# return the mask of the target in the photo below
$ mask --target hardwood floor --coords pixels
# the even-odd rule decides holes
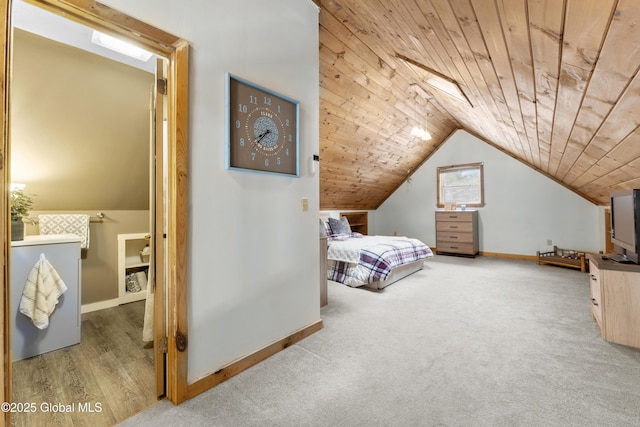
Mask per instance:
[[[13,413],[12,426],[112,426],[158,402],[155,393],[155,373],[152,349],[145,349],[142,335],[144,300],[82,315],[82,336],[80,344],[12,363],[13,403],[35,404],[35,413]]]

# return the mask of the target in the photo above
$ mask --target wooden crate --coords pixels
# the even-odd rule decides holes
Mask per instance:
[[[537,252],[538,262],[541,265],[546,264],[555,265],[579,269],[583,272],[586,272],[588,268],[588,264],[586,260],[586,254],[585,252],[569,249],[561,249],[556,246],[555,245],[553,251],[549,252]]]

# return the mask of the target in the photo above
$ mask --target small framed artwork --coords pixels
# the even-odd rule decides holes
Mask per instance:
[[[296,177],[300,177],[299,162],[299,122],[300,106],[299,102],[281,94],[228,73],[226,77],[227,101],[226,111],[227,117],[226,123],[227,131],[226,162],[227,169],[232,169],[286,175]]]

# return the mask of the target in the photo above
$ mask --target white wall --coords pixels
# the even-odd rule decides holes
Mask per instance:
[[[189,137],[190,215],[188,290],[189,318],[189,382],[193,382],[240,358],[319,320],[319,251],[318,238],[319,178],[308,170],[309,158],[319,151],[319,105],[318,10],[311,0],[139,0],[102,0],[105,4],[182,38],[190,42],[190,118]],[[225,75],[227,71],[300,101],[300,150],[301,178],[294,178],[225,170]],[[309,198],[309,210],[303,213],[301,199]]]
[[[464,131],[458,130],[412,176],[409,182],[405,182],[375,213],[375,233],[406,235],[419,238],[429,245],[435,246],[435,215],[437,195],[436,167],[479,162],[484,163],[484,186],[485,206],[479,209],[479,227],[480,251],[505,254],[535,255],[537,251],[551,250],[554,244],[559,247],[592,251],[604,250],[604,218],[602,209],[548,178]],[[547,240],[551,240],[553,245],[547,245]]]

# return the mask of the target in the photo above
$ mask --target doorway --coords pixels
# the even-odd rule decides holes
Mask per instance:
[[[168,260],[174,267],[169,270],[166,278],[167,288],[167,337],[165,350],[162,337],[154,340],[154,353],[166,351],[167,359],[166,369],[160,369],[161,373],[167,375],[166,396],[176,404],[186,399],[187,350],[186,345],[186,269],[185,264],[187,219],[186,210],[187,185],[186,181],[187,121],[188,44],[184,41],[95,2],[88,1],[79,6],[73,2],[45,0],[34,0],[29,2],[94,28],[99,28],[133,41],[168,60],[169,73],[165,86],[167,90],[168,146],[166,154],[168,161],[165,195],[166,201],[167,233],[161,225],[154,227],[151,232],[154,250],[163,251],[162,258]],[[6,225],[3,232],[5,266],[9,265],[8,213],[7,208],[8,159],[4,155],[2,182],[5,191],[1,202],[0,216]],[[3,58],[4,103],[2,129],[4,153],[8,152],[9,146],[6,124],[10,105],[7,79],[11,54]],[[6,51],[11,52],[11,34],[8,24],[12,1],[2,1],[0,5],[3,12],[3,37]],[[11,391],[11,361],[8,357],[3,360],[5,380],[3,392],[3,401],[10,401]],[[10,324],[4,322],[3,334],[6,355],[10,347]],[[5,286],[3,301],[4,318],[7,319],[8,297]],[[158,315],[164,319],[156,309],[154,324],[158,324]],[[6,284],[9,280],[6,267],[4,277]],[[11,422],[7,412],[4,422]],[[160,255],[152,251],[152,258]]]
[[[164,377],[156,387],[155,357],[165,358],[143,342],[143,325],[151,327],[153,307],[145,304],[153,266],[142,262],[121,267],[120,258],[126,256],[127,261],[150,241],[143,238],[150,233],[150,204],[154,195],[150,192],[151,151],[150,136],[155,120],[150,120],[150,89],[156,80],[153,74],[155,59],[140,60],[141,69],[81,48],[92,33],[91,29],[17,0],[13,9],[13,22],[10,137],[11,148],[10,165],[12,183],[24,183],[24,193],[35,194],[29,217],[40,224],[26,224],[28,235],[22,242],[12,242],[10,272],[12,351],[12,397],[14,402],[34,402],[37,406],[50,402],[82,404],[98,413],[79,411],[57,414],[62,424],[86,424],[99,419],[111,425],[148,407],[165,394]],[[46,329],[38,330],[18,309],[24,283],[24,272],[32,267],[40,252],[44,252],[69,288],[60,298]],[[63,244],[42,245],[43,217],[63,220],[89,214],[89,240],[79,262],[73,257],[55,258]],[[15,426],[45,424],[48,414],[37,410],[32,413],[15,413],[13,420]],[[78,298],[82,300],[81,327],[78,323]],[[79,286],[72,286],[77,270],[81,266]],[[52,29],[63,28],[66,39],[58,37]],[[142,238],[120,242],[135,232]],[[69,262],[77,268],[65,272],[64,267]],[[62,227],[55,227],[54,234],[67,231]],[[144,341],[153,343],[152,335]]]
[[[604,219],[605,225],[604,223],[605,234],[604,238],[605,242],[605,254],[610,254],[615,252],[613,244],[611,240],[611,210],[608,208],[604,210]]]

